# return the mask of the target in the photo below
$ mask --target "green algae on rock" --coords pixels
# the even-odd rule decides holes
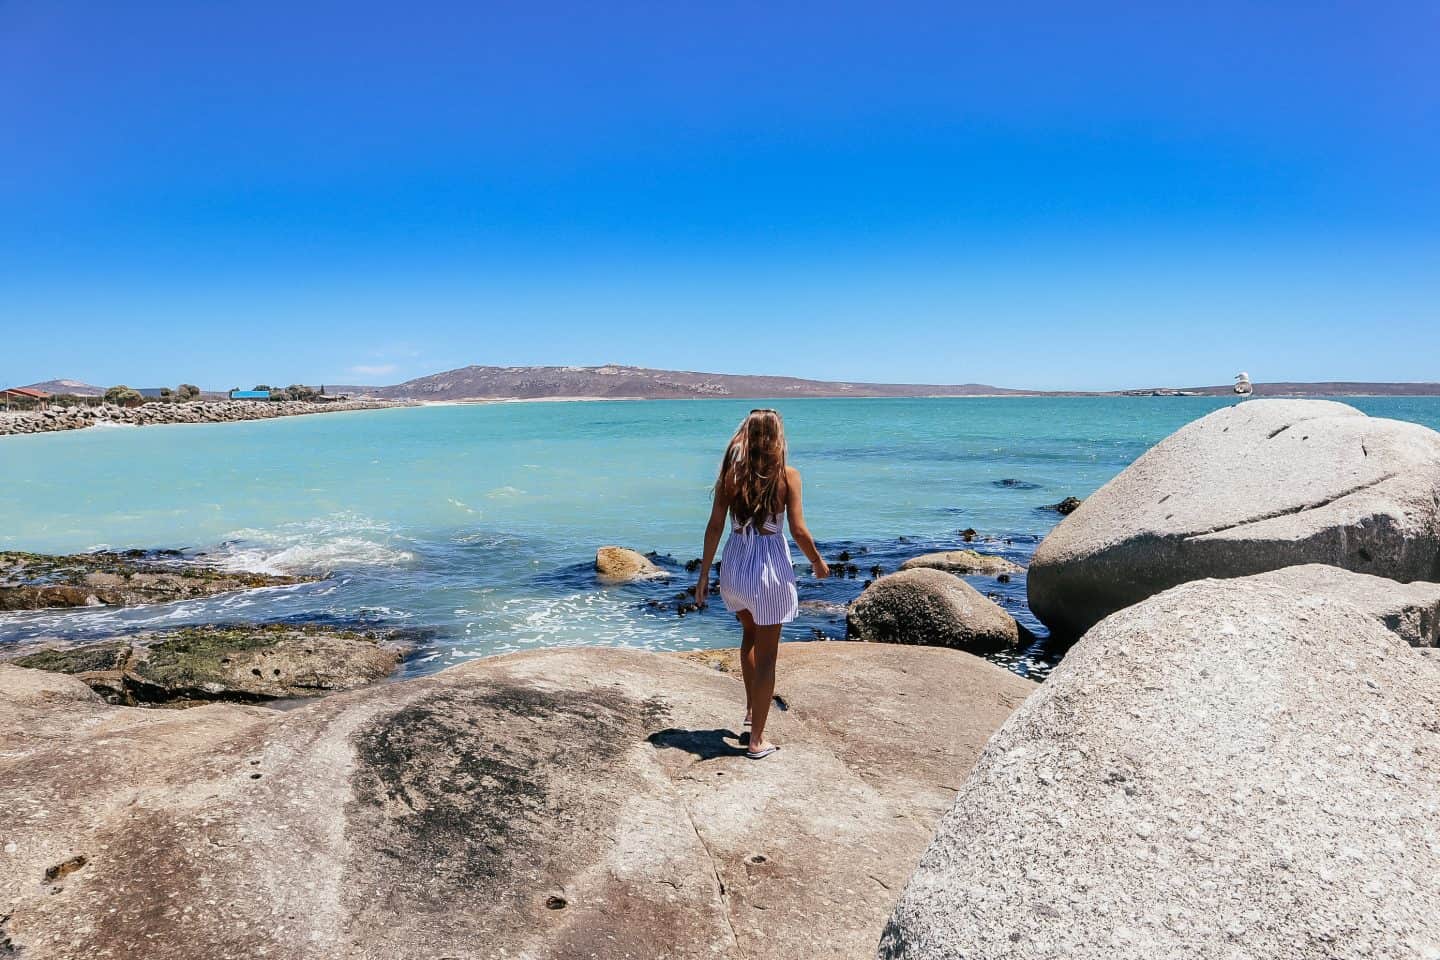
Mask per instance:
[[[316,577],[284,576],[227,570],[186,560],[178,550],[148,551],[132,550],[121,552],[104,551],[70,555],[52,555],[15,551],[0,551],[0,611],[106,605],[125,606],[193,599],[238,590],[290,585],[313,581]]]
[[[330,627],[267,624],[188,627],[71,647],[46,649],[12,658],[14,665],[75,675],[110,702],[130,705],[153,704],[184,705],[214,701],[259,702],[269,700],[312,697],[367,685],[391,675],[408,649],[393,639],[393,632],[344,630]]]

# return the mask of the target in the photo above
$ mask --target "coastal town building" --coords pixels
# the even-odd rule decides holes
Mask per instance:
[[[44,409],[48,407],[52,395],[42,390],[25,387],[15,387],[0,390],[0,408],[9,409]]]

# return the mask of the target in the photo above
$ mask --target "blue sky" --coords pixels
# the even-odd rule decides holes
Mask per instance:
[[[65,0],[0,0],[0,382],[66,377],[145,386],[190,381],[217,388],[264,382],[392,382],[464,364],[607,363],[831,378],[1071,388],[1226,382],[1241,367],[1258,379],[1440,380],[1440,5],[1421,3],[1004,4],[580,3],[72,3]]]

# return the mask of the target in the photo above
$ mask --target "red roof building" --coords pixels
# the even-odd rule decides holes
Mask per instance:
[[[18,387],[0,390],[0,403],[7,407],[15,406],[26,407],[39,407],[47,405],[52,395],[44,391],[25,387]]]

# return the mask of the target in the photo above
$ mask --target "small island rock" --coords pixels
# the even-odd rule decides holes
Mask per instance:
[[[902,571],[879,578],[852,603],[847,610],[847,639],[873,642],[946,646],[974,653],[995,652],[1018,644],[1021,634],[1019,626],[1009,614],[957,576],[940,570],[921,568]]]
[[[595,570],[603,581],[614,583],[626,582],[639,579],[650,579],[667,576],[666,572],[657,566],[644,555],[632,549],[613,545],[598,548],[595,559]]]

